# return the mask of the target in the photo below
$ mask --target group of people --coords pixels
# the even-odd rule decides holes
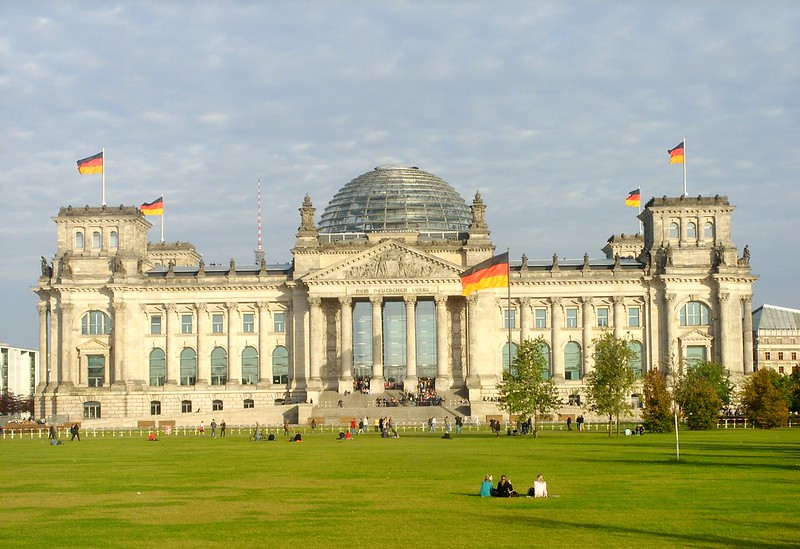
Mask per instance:
[[[225,437],[226,433],[226,423],[224,418],[218,426],[217,422],[213,418],[210,424],[211,434],[211,438],[216,438],[217,434],[217,430],[219,426],[219,437]],[[205,426],[203,421],[201,421],[197,428],[197,434],[205,436]]]
[[[502,475],[495,488],[493,482],[493,478],[491,474],[487,474],[484,478],[482,482],[479,494],[482,497],[520,497],[519,493],[515,491],[511,482],[505,475]],[[539,498],[544,497],[548,497],[547,484],[544,479],[543,474],[539,474],[533,484],[526,493],[526,497],[534,497]]]

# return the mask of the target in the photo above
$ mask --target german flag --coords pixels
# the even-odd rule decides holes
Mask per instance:
[[[480,263],[465,271],[461,274],[462,292],[462,296],[467,296],[476,291],[489,288],[501,288],[508,287],[509,269],[508,251]]]
[[[80,174],[99,174],[103,173],[103,151],[94,155],[77,161],[78,170]]]
[[[670,155],[670,164],[684,164],[684,142],[682,142],[672,149],[668,150],[668,152]]]
[[[144,215],[149,216],[156,216],[163,215],[163,196],[150,203],[145,203],[141,205],[140,209]]]
[[[640,190],[638,187],[637,189],[630,191],[628,196],[625,201],[625,205],[633,207],[639,207],[641,202],[640,197]]]

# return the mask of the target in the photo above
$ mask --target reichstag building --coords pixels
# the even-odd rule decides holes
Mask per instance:
[[[732,206],[726,197],[662,197],[649,200],[641,213],[642,235],[612,235],[598,259],[511,259],[509,279],[511,301],[505,288],[483,290],[462,298],[460,273],[497,253],[484,217],[487,205],[477,193],[469,205],[449,183],[417,167],[393,166],[377,167],[344,185],[318,217],[310,196],[300,200],[300,222],[290,264],[204,264],[201,254],[189,243],[148,243],[149,222],[137,207],[62,207],[55,218],[57,243],[54,257],[42,259],[42,273],[34,290],[39,295],[41,367],[35,415],[83,421],[84,425],[133,425],[142,420],[171,420],[190,425],[192,414],[224,416],[230,421],[272,421],[288,417],[303,423],[321,405],[358,390],[377,396],[422,391],[461,398],[467,415],[498,413],[494,397],[509,359],[509,325],[511,352],[524,339],[542,336],[549,346],[550,371],[567,405],[579,402],[585,376],[592,371],[592,340],[606,330],[628,339],[637,356],[630,366],[639,374],[672,363],[681,368],[704,358],[724,364],[735,379],[753,371],[751,299],[754,280],[746,247],[740,251],[731,239]]]

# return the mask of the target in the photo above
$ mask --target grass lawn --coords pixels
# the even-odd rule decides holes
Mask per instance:
[[[289,443],[281,435],[276,442],[252,442],[243,434],[219,439],[189,436],[161,437],[158,442],[147,442],[143,437],[89,438],[55,447],[40,439],[0,440],[0,472],[3,481],[0,547],[189,547],[216,548],[253,547],[567,547],[571,548],[628,547],[768,548],[800,546],[800,428],[767,431],[743,430],[681,433],[681,460],[676,463],[674,435],[609,438],[604,432],[544,431],[537,439],[473,433],[445,441],[437,434],[407,434],[398,439],[382,439],[374,433],[339,442],[331,433],[305,434],[303,443]],[[480,482],[486,473],[509,475],[517,491],[525,493],[539,472],[545,474],[551,498],[477,498]]]

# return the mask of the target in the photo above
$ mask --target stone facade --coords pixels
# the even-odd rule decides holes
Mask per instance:
[[[782,374],[791,374],[795,369],[800,368],[800,310],[764,304],[753,312],[754,347],[755,369],[770,368]]]
[[[56,218],[57,249],[51,263],[44,261],[38,285],[42,358],[37,395],[38,417],[65,416],[101,425],[167,418],[186,423],[197,410],[275,419],[287,412],[275,402],[313,403],[331,393],[352,390],[354,379],[368,379],[373,395],[400,386],[413,391],[421,379],[431,380],[438,392],[459,392],[470,400],[473,413],[495,411],[491,402],[508,361],[509,322],[512,344],[542,336],[550,348],[551,373],[565,398],[581,394],[584,376],[592,370],[592,340],[606,330],[630,340],[642,359],[632,366],[641,372],[706,359],[722,363],[736,379],[753,370],[751,307],[753,281],[748,252],[741,255],[729,236],[732,207],[724,196],[651,199],[640,215],[644,233],[633,238],[612,237],[604,259],[511,261],[509,302],[507,289],[484,290],[462,298],[459,273],[496,253],[484,217],[486,206],[478,194],[471,204],[472,220],[467,231],[439,235],[407,230],[377,230],[351,235],[320,234],[315,223],[315,208],[307,195],[302,203],[292,264],[278,265],[205,265],[191,243],[147,243],[149,223],[136,207],[62,208]]]

